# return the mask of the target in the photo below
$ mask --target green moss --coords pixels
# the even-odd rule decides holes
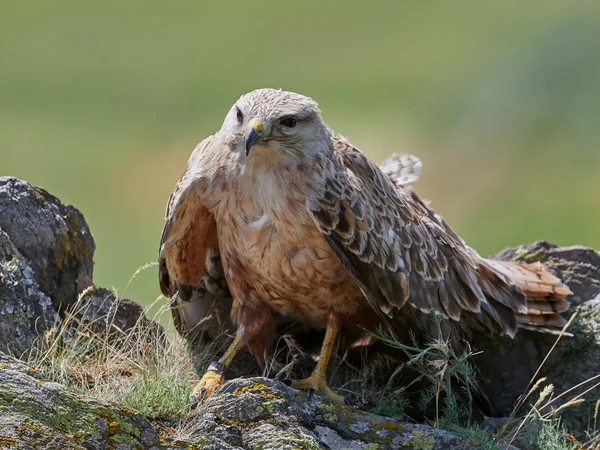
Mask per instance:
[[[490,431],[482,428],[476,425],[462,426],[454,424],[450,424],[445,427],[443,423],[441,427],[457,436],[474,447],[481,450],[498,450],[499,446],[496,440]]]
[[[288,432],[284,433],[279,433],[274,441],[270,439],[258,440],[254,440],[252,448],[254,450],[261,450],[266,447],[272,448],[276,444],[278,449],[287,450],[320,450],[322,447],[313,440],[307,437],[300,436],[292,432]]]
[[[0,262],[0,266],[6,273],[10,273],[13,274],[18,272],[19,268],[16,259],[11,259],[11,260]]]
[[[533,253],[529,253],[527,249],[521,246],[515,251],[515,259],[522,262],[529,263],[541,262],[545,261],[548,257],[547,253],[540,251]]]
[[[191,446],[190,448],[199,448],[199,449],[209,445],[211,443],[207,438],[203,437],[200,437],[189,443],[190,447]]]
[[[528,254],[528,252],[524,247],[520,246],[519,246],[515,252],[515,258],[518,259],[524,259]]]
[[[373,414],[382,415],[394,418],[401,421],[408,419],[405,410],[408,405],[408,401],[403,397],[399,397],[381,401],[368,410]]]
[[[325,422],[332,424],[336,424],[339,419],[337,408],[336,406],[328,403],[320,403],[316,405],[317,415],[321,417]]]
[[[368,444],[363,444],[362,447],[363,450],[378,450],[382,447],[378,444],[376,443],[366,443]]]
[[[433,436],[425,434],[421,430],[415,429],[412,433],[412,439],[406,444],[417,450],[434,450],[435,440]]]

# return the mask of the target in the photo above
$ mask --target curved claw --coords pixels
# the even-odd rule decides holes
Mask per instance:
[[[345,403],[344,397],[336,394],[328,387],[325,381],[313,375],[309,378],[301,380],[284,380],[284,383],[289,385],[294,388],[307,391],[307,398],[310,400],[313,395],[316,394],[326,397],[336,403],[341,404]]]
[[[199,401],[202,401],[206,395],[207,391],[207,389],[205,388],[201,388],[199,391],[198,396],[199,394]]]
[[[196,407],[203,401],[207,391],[207,389],[203,387],[198,390],[198,391],[191,394],[189,398],[190,409],[191,408],[192,409]]]

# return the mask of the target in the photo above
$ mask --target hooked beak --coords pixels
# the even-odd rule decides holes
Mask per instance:
[[[254,145],[262,139],[262,132],[264,127],[262,121],[258,119],[252,119],[249,124],[245,137],[246,157],[249,153],[253,145]]]

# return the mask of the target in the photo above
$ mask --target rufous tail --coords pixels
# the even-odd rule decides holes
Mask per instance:
[[[544,265],[538,262],[533,264],[485,259],[485,264],[495,272],[500,277],[519,288],[525,295],[527,299],[527,313],[517,313],[519,328],[554,334],[559,334],[567,322],[560,314],[568,310],[571,304],[565,298],[572,293],[562,280],[553,275]]]

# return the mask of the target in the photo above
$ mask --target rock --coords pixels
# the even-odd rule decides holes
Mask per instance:
[[[87,399],[68,390],[60,384],[42,381],[36,370],[13,358],[0,354],[0,448],[31,449],[78,449],[101,450],[111,448],[122,450],[145,449],[157,450],[174,448],[166,441],[162,440],[152,425],[144,418],[127,409]],[[190,443],[176,448],[193,448]]]
[[[116,330],[128,331],[140,320],[147,326],[150,322],[139,305],[127,299],[116,299],[115,294],[106,289],[93,287],[92,282],[93,256],[95,245],[89,229],[82,214],[72,206],[66,206],[44,190],[12,177],[0,177],[0,351],[18,355],[29,349],[34,339],[48,329],[57,325],[68,308],[75,309],[79,318],[91,323],[102,329],[109,325]]]
[[[547,384],[552,383],[555,388],[555,396],[600,373],[600,252],[580,246],[560,247],[542,241],[531,244],[503,250],[492,258],[530,263],[540,261],[565,281],[573,292],[570,299],[572,307],[564,316],[568,316],[577,311],[577,317],[568,330],[574,337],[563,337],[546,361],[537,379],[547,377]],[[556,340],[556,336],[521,330],[514,339],[491,339],[480,336],[475,344],[483,353],[473,358],[498,415],[509,415],[516,399],[524,392],[535,373]],[[585,403],[565,410],[562,416],[563,423],[571,433],[581,437],[593,420],[596,401],[600,400],[600,390],[594,390],[584,395]],[[594,385],[598,379],[577,389],[553,404],[555,408]],[[538,392],[531,398],[536,401]]]
[[[95,287],[86,290],[81,295],[81,304],[77,309],[77,315],[82,319],[94,325],[104,331],[108,326],[123,331],[128,331],[137,325],[146,330],[152,324],[159,325],[146,318],[142,307],[133,301],[126,299],[117,298],[114,292],[104,288]]]
[[[60,319],[49,297],[41,291],[35,278],[33,269],[14,246],[6,233],[0,230],[0,351],[13,353],[19,355],[28,350],[39,334],[57,324]]]
[[[276,380],[265,378],[237,378],[220,387],[198,410],[185,426],[192,437],[204,437],[224,447],[270,449],[376,449],[467,449],[471,446],[450,433],[427,426],[399,422],[393,419],[372,414],[342,405],[334,405],[318,396],[307,397],[306,393],[295,390]]]
[[[57,311],[75,303],[79,292],[92,285],[93,257],[95,246],[92,236],[82,214],[74,207],[64,205],[55,197],[44,190],[12,177],[0,177],[0,229],[5,232],[23,257],[27,260],[41,291],[49,297]]]

